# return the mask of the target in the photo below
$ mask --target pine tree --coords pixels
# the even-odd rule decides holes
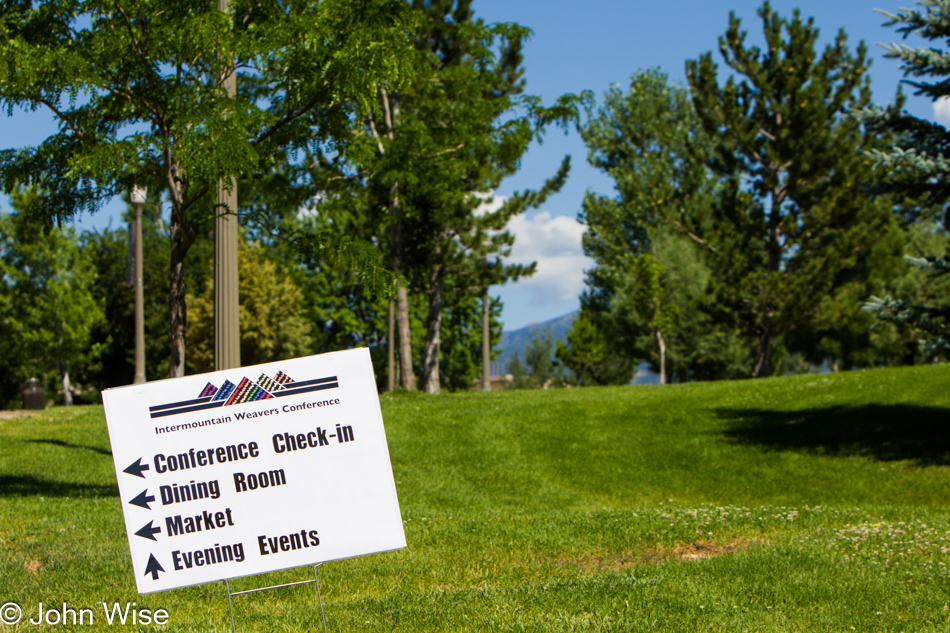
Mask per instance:
[[[707,226],[696,225],[690,230],[705,241],[720,301],[735,313],[746,336],[754,341],[753,377],[770,376],[773,353],[790,334],[813,327],[825,300],[847,284],[863,281],[878,242],[894,234],[886,201],[872,201],[860,188],[869,175],[863,151],[873,148],[878,139],[866,133],[849,112],[866,107],[870,99],[867,51],[861,42],[852,55],[843,29],[820,54],[815,50],[819,32],[811,18],[805,20],[796,9],[791,19],[781,18],[766,2],[760,10],[766,47],[748,46],[739,19],[732,13],[726,34],[720,38],[720,52],[733,73],[722,86],[710,52],[687,64],[687,74],[697,112],[716,147],[710,165],[723,184]]]
[[[566,334],[566,341],[558,341],[555,354],[557,358],[573,375],[575,385],[580,386],[623,384],[629,382],[633,374],[632,359],[619,353],[618,347],[606,338],[602,329],[598,328],[592,321],[583,314],[579,314]]]
[[[522,46],[530,31],[516,24],[487,25],[473,15],[471,0],[417,0],[412,4],[420,20],[414,35],[418,55],[415,76],[403,91],[381,90],[347,149],[346,158],[357,166],[352,178],[365,186],[360,203],[378,230],[372,238],[388,252],[390,269],[408,281],[395,292],[395,315],[402,388],[415,389],[409,293],[425,294],[428,308],[421,366],[423,388],[431,394],[440,391],[440,353],[443,316],[447,304],[483,294],[484,287],[532,273],[534,268],[505,264],[500,256],[510,250],[514,237],[504,229],[510,217],[539,204],[565,182],[569,161],[536,191],[518,193],[492,212],[476,213],[503,178],[517,171],[522,155],[550,121],[564,122],[576,117],[577,100],[567,95],[548,108],[542,107],[538,98],[523,95]]]
[[[897,193],[901,198],[901,212],[908,221],[932,221],[945,239],[950,231],[950,142],[950,132],[942,125],[914,117],[902,109],[899,101],[886,109],[865,109],[858,117],[871,127],[897,134],[892,148],[870,150],[880,179],[879,191]],[[923,303],[913,298],[873,297],[865,304],[865,309],[877,316],[881,321],[911,325],[926,334],[923,346],[925,355],[930,359],[950,353],[950,304],[944,295]],[[908,84],[916,89],[915,94],[927,97],[934,101],[950,98],[950,84],[945,79],[950,61],[950,51],[933,46],[915,47],[895,43],[886,47],[886,57],[900,60]],[[888,19],[884,26],[894,26],[905,38],[916,34],[928,40],[947,40],[950,36],[950,0],[921,0],[916,8],[902,9],[896,13],[880,12]],[[929,273],[932,287],[950,278],[950,244],[942,255],[906,258],[911,265]]]
[[[557,346],[554,336],[549,328],[544,328],[533,332],[531,338],[525,346],[514,358],[509,364],[509,369],[513,376],[512,387],[517,389],[528,388],[539,388],[544,389],[563,386],[564,376],[563,367],[556,356]]]

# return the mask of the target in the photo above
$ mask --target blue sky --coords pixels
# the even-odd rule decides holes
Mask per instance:
[[[525,50],[527,93],[541,96],[547,103],[564,93],[592,90],[599,101],[611,85],[627,86],[630,76],[638,69],[660,66],[674,81],[685,82],[684,62],[717,47],[717,38],[727,29],[729,10],[735,11],[749,32],[748,42],[760,42],[761,23],[755,11],[762,3],[750,0],[667,0],[663,2],[636,0],[473,0],[476,13],[489,22],[519,22],[535,31]],[[504,182],[497,194],[510,195],[513,191],[536,187],[555,171],[565,153],[572,156],[573,171],[564,189],[538,209],[514,221],[510,227],[518,236],[512,258],[521,262],[539,261],[536,277],[491,290],[504,301],[504,325],[509,330],[562,315],[579,307],[578,296],[583,289],[584,269],[592,264],[582,253],[579,240],[584,228],[575,221],[586,190],[613,195],[612,181],[586,163],[586,150],[576,132],[550,131],[542,145],[532,147],[524,159],[521,171]],[[873,61],[871,71],[875,100],[882,104],[892,99],[902,75],[895,60],[885,59],[877,42],[889,43],[899,39],[893,30],[882,26],[884,18],[873,11],[877,8],[893,11],[911,2],[889,4],[876,0],[807,0],[796,2],[777,0],[771,6],[788,17],[797,6],[804,16],[813,16],[825,44],[843,27],[853,48],[860,39],[868,44]],[[45,111],[0,118],[0,147],[15,147],[39,142],[55,128]],[[120,226],[121,205],[113,205],[95,216],[80,218],[79,228]],[[917,116],[934,118],[933,103],[912,96],[907,108]]]

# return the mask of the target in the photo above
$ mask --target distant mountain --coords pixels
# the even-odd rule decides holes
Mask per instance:
[[[579,311],[574,311],[562,316],[540,323],[532,323],[522,328],[512,331],[504,331],[499,346],[503,351],[499,357],[499,361],[508,362],[514,359],[515,355],[525,347],[535,333],[539,333],[546,329],[550,330],[555,340],[565,340],[566,335]]]
[[[532,338],[535,333],[539,333],[545,329],[549,329],[553,334],[555,341],[566,339],[566,333],[571,327],[579,311],[574,311],[562,316],[540,323],[533,323],[513,331],[503,331],[499,347],[503,350],[499,357],[499,361],[508,364],[515,358],[515,354],[523,350]],[[651,370],[648,363],[641,360],[630,384],[659,384],[659,376]],[[497,370],[493,368],[492,373],[507,373],[507,368]]]

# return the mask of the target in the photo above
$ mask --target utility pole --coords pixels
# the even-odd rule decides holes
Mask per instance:
[[[395,343],[394,338],[395,334],[394,319],[394,313],[393,298],[390,296],[388,304],[388,328],[387,341],[388,353],[387,364],[388,384],[388,391],[393,392],[395,388]]]
[[[483,290],[482,305],[482,391],[491,391],[490,372],[490,343],[489,302],[488,287]]]
[[[214,337],[215,341],[214,368],[218,370],[240,367],[240,340],[238,286],[238,244],[237,187],[236,178],[232,176],[229,183],[219,181],[217,189],[215,215],[214,307]],[[229,98],[236,96],[236,75],[232,68],[223,79],[223,85]],[[229,13],[228,0],[216,0],[218,11]]]
[[[143,270],[142,219],[142,212],[147,196],[147,189],[143,187],[133,187],[131,194],[131,200],[134,208],[135,216],[133,232],[133,244],[135,303],[135,321],[134,325],[135,343],[135,372],[133,384],[146,383],[145,368],[144,337],[144,303]]]

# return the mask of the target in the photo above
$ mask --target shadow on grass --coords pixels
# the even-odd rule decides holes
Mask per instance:
[[[23,496],[29,496],[97,498],[118,496],[118,490],[116,485],[72,483],[46,480],[29,475],[0,475],[0,497]]]
[[[771,450],[788,450],[840,456],[867,456],[881,461],[912,460],[921,465],[950,465],[950,409],[909,405],[867,405],[858,407],[843,406],[793,411],[777,411],[757,409],[727,409],[716,411],[720,417],[731,422],[723,434],[730,440]]]
[[[25,440],[31,443],[46,444],[69,448],[75,448],[93,451],[94,452],[111,457],[112,455],[111,451],[97,447],[74,444],[60,440],[54,439],[34,439],[32,440]]]

